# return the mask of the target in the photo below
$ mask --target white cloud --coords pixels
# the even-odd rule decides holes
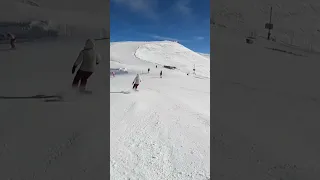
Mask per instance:
[[[162,40],[166,40],[175,41],[179,41],[181,40],[169,37],[166,37],[155,35],[150,36],[155,39]]]
[[[162,36],[156,35],[150,35],[150,37],[151,37],[158,40],[167,40],[171,41],[186,42],[191,42],[197,40],[195,41],[199,41],[204,40],[204,37],[200,36],[194,36],[193,39],[180,39],[169,37]]]
[[[156,35],[150,35],[150,37],[151,37],[158,40],[166,40],[170,41],[185,42],[191,42],[194,40],[188,39],[180,39],[169,37],[162,36]]]
[[[205,38],[201,36],[195,36],[194,39],[197,40],[203,40]]]

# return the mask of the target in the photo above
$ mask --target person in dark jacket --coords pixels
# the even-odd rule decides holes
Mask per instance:
[[[7,33],[7,37],[8,37],[10,41],[11,49],[15,49],[16,48],[15,44],[16,40],[16,37],[11,33]]]
[[[160,72],[160,78],[162,78],[162,69]]]
[[[86,88],[87,81],[91,75],[92,75],[95,70],[96,64],[97,66],[100,62],[101,58],[99,54],[95,51],[94,47],[95,45],[93,40],[92,39],[88,39],[85,44],[85,46],[83,50],[81,50],[72,68],[72,74],[74,74],[76,69],[76,67],[80,65],[80,67],[75,76],[72,83],[73,88],[78,88],[80,81],[80,89],[79,87],[80,92],[85,92]]]

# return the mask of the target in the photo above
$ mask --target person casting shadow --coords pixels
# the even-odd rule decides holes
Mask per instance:
[[[80,51],[80,52],[72,68],[72,74],[74,74],[77,67],[77,66],[81,65],[75,76],[72,83],[72,87],[75,89],[80,88],[78,89],[81,93],[82,92],[86,91],[86,87],[87,83],[88,80],[95,70],[96,64],[97,66],[100,62],[101,58],[94,48],[95,46],[94,42],[92,39],[88,39],[85,43],[84,49]],[[80,81],[80,85],[79,87],[79,83]]]

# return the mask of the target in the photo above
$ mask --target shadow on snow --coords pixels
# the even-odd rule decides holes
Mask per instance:
[[[127,91],[116,91],[112,92],[109,93],[116,93],[125,94],[129,94],[131,92]]]
[[[0,96],[0,99],[11,100],[17,100],[34,99],[38,99],[42,100],[46,102],[51,102],[62,101],[62,97],[57,95],[36,95],[34,96]]]

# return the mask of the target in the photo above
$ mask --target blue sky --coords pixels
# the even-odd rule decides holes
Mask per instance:
[[[110,29],[111,41],[146,41],[169,40],[175,40],[187,47],[197,52],[206,53],[210,53],[210,0],[110,0]]]

